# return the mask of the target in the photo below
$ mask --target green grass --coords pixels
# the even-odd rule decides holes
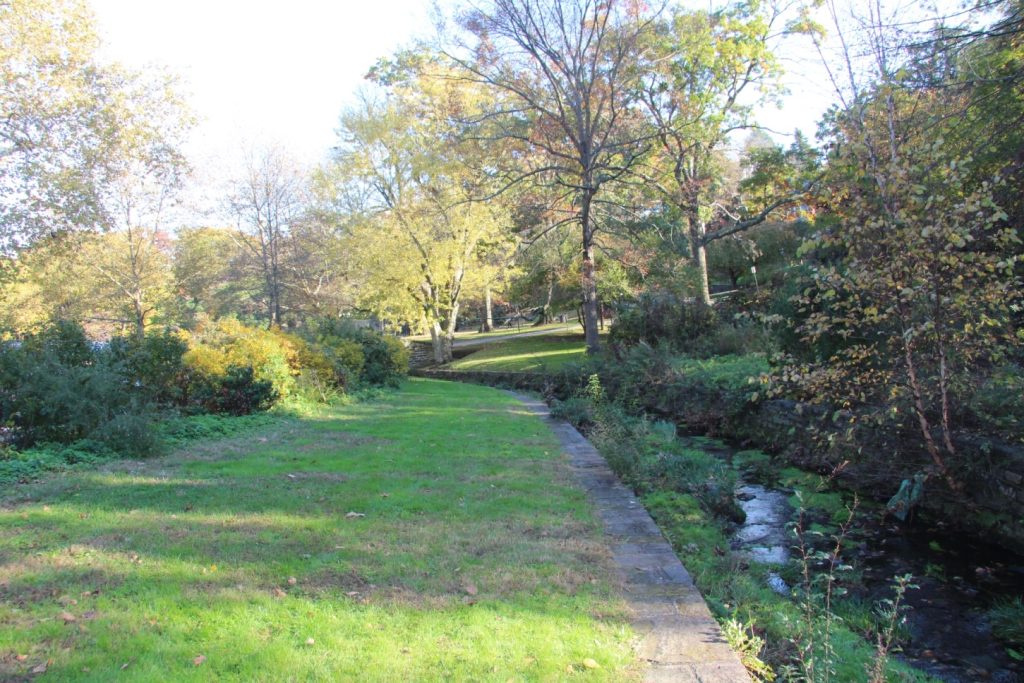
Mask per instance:
[[[582,327],[578,322],[573,321],[565,323],[551,323],[538,326],[528,322],[516,326],[496,328],[490,332],[479,332],[475,330],[464,330],[455,333],[455,339],[460,340],[482,340],[494,337],[538,332],[539,331],[566,332],[576,334],[582,334]],[[427,334],[409,336],[411,341],[430,341],[431,337]]]
[[[585,355],[585,344],[581,336],[554,333],[550,335],[514,339],[490,344],[463,358],[456,360],[447,366],[452,370],[475,371],[542,372],[557,369],[567,364],[581,361]]]
[[[8,490],[0,498],[0,680],[26,678],[34,667],[47,667],[40,680],[517,680],[625,680],[639,676],[624,606],[614,591],[608,552],[584,494],[573,485],[551,430],[506,395],[488,388],[419,380],[372,402],[327,409],[306,418],[282,416],[239,435],[190,445],[166,457],[109,463],[93,471],[76,470]],[[595,659],[600,668],[585,668],[585,659]]]

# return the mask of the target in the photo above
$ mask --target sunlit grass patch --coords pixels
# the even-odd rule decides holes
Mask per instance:
[[[573,486],[553,435],[543,422],[519,409],[511,397],[487,388],[414,380],[380,401],[343,407],[310,419],[282,416],[243,435],[193,445],[167,457],[111,463],[96,471],[77,471],[9,491],[0,500],[0,680],[40,675],[43,680],[491,680],[558,680],[573,672],[592,680],[627,680],[638,675],[625,609],[614,588],[608,553],[585,495]],[[583,667],[584,659],[595,659],[600,669]]]
[[[581,361],[585,355],[585,344],[582,338],[576,335],[564,335],[554,334],[541,336],[507,340],[488,345],[461,359],[456,360],[448,366],[454,370],[470,371],[475,370],[521,372],[540,372],[559,368],[569,363]]]

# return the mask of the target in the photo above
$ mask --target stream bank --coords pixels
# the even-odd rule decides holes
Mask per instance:
[[[992,608],[1018,600],[1024,593],[1024,558],[977,537],[968,536],[947,525],[913,519],[903,524],[887,516],[879,504],[858,500],[852,524],[842,539],[842,562],[851,568],[837,574],[836,586],[848,594],[837,603],[835,611],[855,629],[868,636],[865,611],[893,596],[893,577],[911,575],[915,589],[908,590],[904,598],[906,625],[901,630],[899,658],[918,670],[948,683],[996,682],[1011,683],[1024,680],[1024,666],[1012,644],[1000,641],[992,632]],[[797,529],[805,542],[820,550],[827,550],[840,532],[845,506],[854,504],[852,495],[830,490],[816,474],[775,466],[765,453],[735,449],[718,440],[682,437],[683,441],[731,464],[737,472],[736,501],[745,513],[745,522],[731,526],[731,548],[752,565],[762,565],[764,580],[774,591],[800,599],[802,570]],[[806,507],[802,520],[798,512],[798,489]]]

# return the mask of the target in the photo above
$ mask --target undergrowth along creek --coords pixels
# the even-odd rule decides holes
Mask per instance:
[[[926,681],[935,679],[892,656],[900,642],[904,611],[902,596],[913,587],[910,577],[893,577],[894,590],[887,600],[875,604],[843,599],[843,574],[853,569],[843,563],[841,550],[853,513],[839,494],[807,485],[791,545],[804,548],[797,561],[773,567],[754,563],[731,549],[730,528],[744,518],[734,498],[738,470],[713,453],[701,439],[680,440],[674,424],[633,415],[607,399],[595,375],[581,398],[553,405],[553,413],[580,426],[621,478],[635,490],[674,547],[752,675],[761,680],[858,681]],[[796,471],[787,471],[784,476],[796,477]]]

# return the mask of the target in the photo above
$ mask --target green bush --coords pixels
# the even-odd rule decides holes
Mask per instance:
[[[609,344],[628,347],[643,343],[654,345],[665,345],[675,349],[685,349],[717,324],[717,316],[714,309],[697,300],[687,300],[668,294],[648,294],[641,297],[633,307],[622,311],[612,325],[609,334]]]
[[[234,319],[227,318],[199,327],[189,338],[189,349],[184,358],[188,371],[202,384],[211,385],[213,378],[226,378],[230,368],[251,367],[255,381],[270,383],[278,397],[287,398],[294,388],[295,378],[301,370],[299,339],[276,330],[270,330],[247,326]]]
[[[358,378],[359,383],[374,386],[397,386],[408,373],[409,352],[397,338],[381,334],[369,329],[357,327],[350,322],[339,318],[324,318],[316,321],[312,326],[311,337],[315,343],[333,358],[339,376]],[[357,353],[353,343],[358,345],[361,353]]]
[[[130,374],[121,358],[111,352],[93,347],[80,328],[72,323],[63,322],[28,337],[19,344],[7,344],[0,352],[0,416],[15,445],[23,449],[42,442],[68,444],[84,439],[94,440],[122,453],[141,454],[153,445],[148,435],[153,407],[145,392],[129,378]]]
[[[1024,368],[1014,365],[1009,365],[997,369],[982,383],[969,402],[969,408],[976,419],[989,429],[1005,433],[1018,440],[1024,440],[1024,374]]]
[[[564,401],[556,400],[552,403],[551,410],[551,415],[556,418],[564,420],[578,427],[582,427],[592,424],[594,419],[593,408],[592,402],[588,398],[574,397],[568,397]]]
[[[120,337],[112,339],[108,347],[111,358],[122,367],[127,380],[154,402],[165,405],[181,403],[185,394],[185,366],[183,358],[188,349],[187,343],[180,334],[166,331],[161,333],[148,334],[142,339],[135,337]]]
[[[235,415],[243,415],[269,409],[278,399],[279,395],[271,381],[257,378],[254,369],[249,366],[228,366],[223,375],[202,375],[197,377],[192,392],[192,399],[207,412]]]

